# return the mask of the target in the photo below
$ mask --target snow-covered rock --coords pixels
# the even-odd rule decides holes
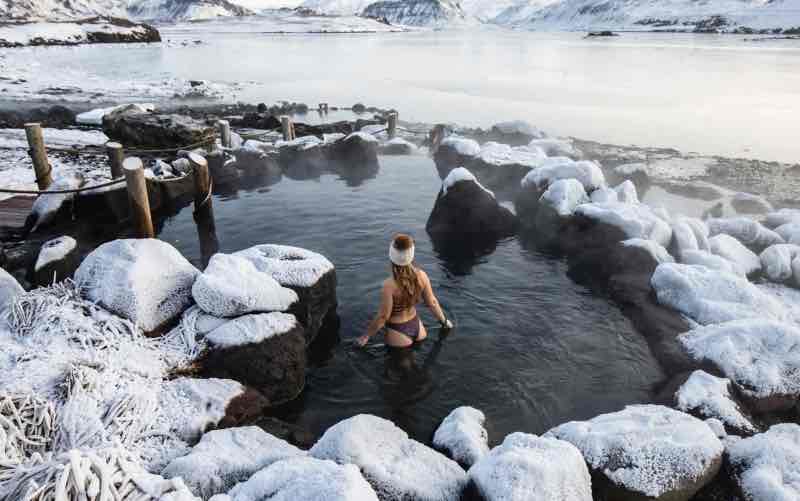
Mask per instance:
[[[592,192],[590,198],[592,203],[604,204],[611,203],[615,203],[619,202],[618,193],[612,188],[605,187],[603,188],[599,188]]]
[[[711,253],[726,259],[734,263],[748,276],[755,274],[761,271],[761,261],[758,255],[746,247],[734,237],[726,234],[720,234],[709,238],[709,245]]]
[[[733,433],[739,435],[756,433],[758,430],[743,412],[740,404],[736,401],[731,392],[731,380],[716,377],[698,369],[692,373],[688,379],[675,394],[676,409],[690,413],[702,419],[717,419],[722,423]]]
[[[544,132],[527,122],[520,120],[511,120],[494,124],[489,131],[491,135],[504,142],[517,142],[528,143],[535,139],[543,139],[547,136]]]
[[[625,180],[617,186],[613,188],[617,195],[617,200],[622,203],[639,203],[639,200],[636,187],[631,180]]]
[[[545,436],[567,441],[575,445],[582,454],[592,471],[605,476],[613,485],[636,495],[659,499],[688,500],[717,474],[722,461],[723,446],[712,430],[702,421],[689,415],[666,407],[655,405],[633,405],[615,413],[601,415],[588,421],[566,423],[549,431]]]
[[[699,327],[681,335],[679,341],[696,361],[713,364],[723,375],[735,383],[745,397],[752,400],[758,411],[764,412],[793,406],[800,395],[800,329],[795,325],[757,317]]]
[[[418,149],[416,145],[405,139],[400,137],[396,137],[381,144],[379,148],[379,152],[384,155],[410,155],[415,153]]]
[[[782,304],[745,279],[735,275],[714,270],[701,266],[670,263],[666,263],[658,266],[651,279],[651,283],[660,304],[673,308],[699,324],[706,325],[741,319],[761,319],[784,320],[788,314]]]
[[[739,192],[730,197],[730,203],[734,210],[740,214],[760,214],[771,213],[774,209],[772,205],[762,196],[754,194],[742,192]]]
[[[454,135],[443,139],[438,148],[447,148],[464,157],[474,157],[480,154],[481,147],[475,140]]]
[[[260,471],[244,482],[237,485],[226,495],[215,496],[211,501],[259,501],[263,500],[280,501],[379,501],[376,493],[353,464],[340,465],[330,460],[321,460],[309,457],[297,457],[276,462]]]
[[[439,500],[446,501],[459,498],[467,483],[466,473],[456,462],[408,437],[406,433],[389,421],[371,415],[358,415],[330,427],[310,451],[311,456],[320,459],[329,459],[341,464],[353,464],[359,467],[363,475],[383,500],[415,499],[429,501]]]
[[[582,184],[575,179],[559,179],[550,185],[540,198],[540,206],[538,214],[543,214],[547,209],[556,216],[562,218],[571,216],[578,206],[589,202],[589,198]]]
[[[581,182],[586,192],[590,193],[595,190],[606,186],[605,178],[599,165],[592,161],[565,161],[562,163],[556,163],[548,164],[533,170],[521,180],[521,185],[524,189],[529,185],[535,186],[540,189],[544,189],[557,180],[574,178]]]
[[[469,468],[489,452],[488,435],[484,425],[486,419],[484,414],[479,410],[472,407],[459,407],[451,412],[442,422],[435,432],[433,439],[433,446],[464,467]]]
[[[776,244],[769,247],[762,252],[759,257],[761,262],[763,274],[768,279],[774,282],[782,283],[794,278],[795,284],[800,285],[800,276],[793,276],[793,261],[800,257],[800,246],[792,244]]]
[[[155,105],[151,103],[141,104],[134,104],[122,105],[104,108],[98,108],[76,115],[76,123],[83,125],[102,125],[104,116],[110,113],[118,111],[124,108],[137,111],[141,113],[151,112],[155,110]]]
[[[55,219],[57,214],[64,204],[74,199],[75,193],[66,193],[64,194],[40,195],[34,202],[30,212],[29,220],[26,225],[32,225],[32,231],[49,224]],[[52,191],[77,189],[84,185],[85,181],[82,174],[75,172],[70,172],[56,178],[53,182],[47,189]]]
[[[677,255],[680,256],[683,252],[696,250],[707,251],[711,248],[708,239],[708,229],[704,222],[698,219],[686,217],[677,217],[671,221],[673,232],[673,244]]]
[[[293,315],[284,313],[261,313],[244,315],[226,322],[206,335],[206,339],[209,349],[204,361],[204,371],[213,376],[234,379],[257,389],[273,404],[281,403],[294,398],[302,391],[305,383],[306,353],[306,339],[303,329]]]
[[[789,244],[800,245],[800,218],[796,222],[787,223],[776,228],[775,232],[779,235]]]
[[[191,290],[199,271],[173,247],[165,242],[155,239],[120,239],[103,244],[86,257],[76,272],[75,279],[85,297],[111,311],[134,322],[145,331],[153,331],[178,317],[191,303]]]
[[[74,238],[67,236],[62,236],[47,241],[41,246],[34,268],[34,275],[36,284],[41,285],[48,285],[54,282],[60,281],[65,279],[72,275],[78,266],[77,243]]]
[[[767,432],[739,441],[729,446],[728,455],[735,479],[741,491],[748,500],[763,501],[794,501],[800,498],[800,425],[786,423],[772,426]]]
[[[512,147],[506,144],[489,141],[482,146],[477,158],[489,166],[504,167],[502,166],[518,165],[530,168],[539,167],[546,158],[546,154],[539,148],[526,146],[518,147]]]
[[[757,221],[749,219],[745,217],[737,217],[735,218],[712,218],[706,221],[711,237],[725,233],[735,238],[746,246],[762,250],[768,246],[781,243],[785,243],[782,237],[775,232],[767,228]]]
[[[577,501],[592,501],[591,479],[586,464],[579,450],[570,443],[552,438],[545,438],[523,433],[513,433],[505,438],[503,443],[474,465],[468,472],[469,478],[485,501],[526,501],[530,500]]]
[[[672,255],[670,255],[666,248],[652,240],[638,238],[634,238],[623,241],[621,245],[628,247],[635,247],[643,249],[651,255],[655,262],[659,264],[664,263],[671,263],[675,261]]]
[[[96,17],[71,21],[46,22],[4,23],[0,28],[0,47],[14,47],[48,45],[75,45],[89,43],[116,43],[157,42],[161,40],[159,32],[150,25],[134,23],[124,19],[117,19],[109,17]],[[0,2],[0,17],[4,6]]]
[[[533,139],[527,146],[539,148],[549,157],[567,157],[575,159],[580,157],[581,153],[570,140],[554,138]]]
[[[166,478],[182,478],[192,492],[203,499],[207,499],[216,494],[227,492],[239,482],[243,482],[262,469],[280,460],[305,455],[303,451],[273,436],[254,426],[216,430],[206,433],[187,455],[173,460],[160,474]]]
[[[777,211],[772,212],[766,215],[765,220],[765,225],[770,228],[777,228],[784,225],[794,223],[800,223],[800,209],[783,208]]]
[[[702,250],[685,250],[680,255],[680,263],[688,265],[697,265],[706,267],[710,269],[732,274],[746,278],[745,272],[738,264],[721,257]]]
[[[296,293],[290,289],[284,287],[269,274],[258,270],[251,261],[241,256],[218,253],[213,256],[204,272],[198,277],[192,288],[192,295],[195,301],[205,312],[220,317],[234,317],[255,312],[285,311],[299,299]]]
[[[24,290],[17,280],[4,269],[0,267],[0,319],[1,321],[6,309],[14,302],[15,298],[24,292]]]
[[[37,272],[52,263],[63,259],[75,250],[77,243],[74,238],[67,235],[46,241],[41,247],[34,267]]]
[[[672,237],[672,230],[670,225],[655,215],[649,207],[643,204],[623,203],[598,204],[590,203],[576,207],[575,214],[618,229],[625,237],[625,239],[640,238],[652,240],[664,247],[668,246]]]

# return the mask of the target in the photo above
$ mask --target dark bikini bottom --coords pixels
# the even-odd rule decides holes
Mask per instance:
[[[387,322],[385,325],[386,328],[399,332],[407,336],[413,340],[417,339],[420,333],[420,321],[418,315],[415,315],[411,320],[401,323],[395,323]]]

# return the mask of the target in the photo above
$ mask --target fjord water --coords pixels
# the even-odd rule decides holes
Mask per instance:
[[[624,33],[620,37],[585,39],[582,33],[534,33],[486,28],[466,30],[367,34],[267,34],[258,20],[225,21],[161,27],[167,45],[35,49],[29,57],[65,80],[107,79],[111,82],[152,81],[174,77],[220,81],[239,85],[228,97],[249,102],[288,100],[346,106],[358,102],[401,111],[402,119],[484,126],[507,119],[524,119],[553,134],[625,145],[673,147],[682,151],[795,163],[800,157],[800,144],[796,139],[800,102],[800,40],[752,41],[760,36]]]
[[[515,238],[500,242],[494,252],[478,258],[446,257],[435,252],[424,228],[441,184],[432,161],[425,156],[382,157],[378,177],[354,183],[328,174],[317,180],[296,181],[286,178],[268,187],[213,198],[220,251],[230,252],[261,243],[281,243],[309,248],[327,256],[337,267],[341,341],[330,348],[314,351],[305,391],[299,399],[280,411],[280,416],[319,433],[340,420],[361,412],[388,417],[419,440],[429,441],[439,421],[457,405],[477,406],[487,414],[492,438],[499,439],[512,431],[542,432],[561,422],[589,417],[653,398],[653,389],[665,376],[644,340],[610,300],[568,278],[565,260],[545,254]],[[413,352],[398,356],[388,355],[379,336],[366,351],[352,347],[352,341],[363,332],[377,308],[381,283],[388,275],[388,244],[393,233],[401,231],[413,234],[417,240],[417,263],[429,273],[439,298],[458,327],[439,343],[439,332],[427,311],[423,315],[430,332],[430,339]],[[189,207],[167,222],[158,237],[175,245],[199,267],[201,261],[197,232]]]

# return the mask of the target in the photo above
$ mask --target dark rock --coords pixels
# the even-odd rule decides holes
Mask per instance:
[[[33,270],[33,283],[38,286],[46,286],[59,281],[62,281],[73,276],[79,264],[78,250],[76,241],[72,238],[68,236],[63,236],[45,242],[40,249],[39,256]]]
[[[260,103],[257,105],[257,109],[258,113],[264,113],[266,112],[268,108],[266,104],[264,103]]]
[[[253,424],[259,427],[266,432],[291,444],[304,450],[308,450],[312,447],[319,437],[316,436],[308,430],[298,425],[288,423],[277,418],[264,416]]]
[[[163,115],[151,113],[142,113],[126,107],[103,116],[103,131],[110,138],[128,147],[177,148],[195,147],[213,140],[216,133],[215,128],[204,123],[186,116],[176,115]]]
[[[79,24],[90,25],[98,25],[98,30],[88,30],[87,36],[89,43],[148,43],[161,42],[161,37],[159,31],[151,25],[140,23],[135,23],[125,19],[110,17],[97,17],[79,21]],[[124,28],[138,28],[139,32],[123,33],[113,29],[108,30],[108,26]]]
[[[252,423],[262,415],[270,405],[270,402],[258,391],[250,387],[246,387],[244,392],[230,401],[225,410],[225,415],[218,425],[218,428],[230,428],[244,426]]]
[[[266,313],[245,315],[228,321],[208,334],[206,338],[210,346],[200,363],[204,376],[233,379],[258,390],[273,405],[294,399],[302,392],[305,382],[306,354],[306,339],[303,327],[290,315],[279,313]],[[291,322],[287,322],[287,318],[291,318]]]
[[[349,167],[356,166],[373,165],[377,165],[377,156],[378,142],[372,135],[361,133],[354,133],[333,143],[330,147],[328,155],[332,161],[341,163]]]
[[[363,113],[367,111],[367,109],[365,105],[361,103],[356,104],[352,106],[352,111],[355,113]]]
[[[43,127],[60,128],[64,128],[75,124],[75,120],[76,114],[71,110],[63,106],[56,105],[49,108],[36,108],[25,111],[12,110],[0,111],[0,128],[23,128],[26,123],[40,123]]]
[[[240,148],[233,151],[234,160],[229,167],[235,169],[239,172],[241,177],[280,177],[282,173],[282,169],[278,164],[274,157],[261,150],[244,148]]]

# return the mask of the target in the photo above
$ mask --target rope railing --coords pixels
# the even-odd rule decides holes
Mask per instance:
[[[125,177],[112,180],[108,182],[90,186],[72,189],[56,190],[18,190],[6,188],[0,188],[0,193],[30,195],[43,195],[66,194],[71,194],[94,190],[126,182]]]

